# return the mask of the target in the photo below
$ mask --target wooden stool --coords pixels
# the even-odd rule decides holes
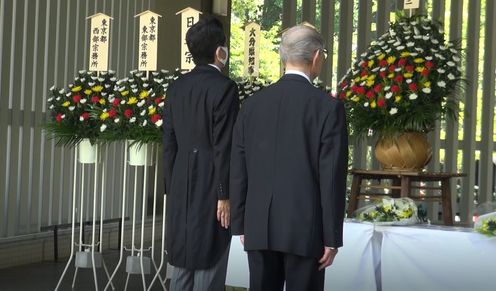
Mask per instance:
[[[444,225],[453,226],[453,218],[451,200],[450,179],[456,177],[465,177],[467,174],[459,173],[440,173],[418,172],[390,171],[354,169],[352,169],[349,174],[353,175],[350,199],[347,212],[349,218],[357,208],[359,200],[372,199],[381,199],[385,197],[391,197],[395,198],[408,197],[414,200],[421,201],[429,200],[432,201],[438,201],[442,203]],[[417,189],[440,190],[441,195],[421,196],[416,196],[412,195],[412,189]],[[379,193],[366,193],[361,189],[374,189],[391,190],[391,194]],[[381,183],[377,185],[362,185],[363,180],[377,180]],[[440,182],[441,186],[422,186],[419,182]],[[383,184],[382,180],[392,180],[392,185]],[[418,183],[418,185],[413,185],[413,183]]]

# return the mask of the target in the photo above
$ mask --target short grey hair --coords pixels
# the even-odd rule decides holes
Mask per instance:
[[[321,35],[314,29],[305,25],[298,25],[292,27],[283,33],[279,50],[281,59],[284,64],[288,62],[293,63],[298,63],[307,64],[312,63],[313,57],[316,51],[324,49],[324,41]]]

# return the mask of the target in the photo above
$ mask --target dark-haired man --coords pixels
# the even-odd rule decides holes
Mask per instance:
[[[196,66],[193,70],[177,79],[168,90],[166,106],[164,114],[164,166],[167,200],[167,247],[169,263],[174,266],[171,284],[171,291],[207,290],[212,291],[224,290],[228,256],[231,237],[229,227],[229,170],[232,130],[239,108],[237,85],[221,73],[228,59],[228,51],[226,47],[226,39],[221,22],[213,17],[205,17],[189,29],[186,36],[186,41]]]

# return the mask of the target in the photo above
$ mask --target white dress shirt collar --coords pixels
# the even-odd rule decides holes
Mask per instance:
[[[207,65],[211,66],[215,68],[220,72],[221,72],[221,70],[217,65],[213,64],[209,64]]]
[[[309,77],[304,73],[300,71],[296,70],[287,70],[286,69],[285,74],[294,74],[299,75],[303,77],[308,80],[308,82],[312,84],[312,83]]]

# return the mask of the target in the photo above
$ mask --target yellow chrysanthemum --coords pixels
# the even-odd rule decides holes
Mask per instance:
[[[103,90],[103,86],[99,85],[97,85],[93,87],[92,86],[92,90],[95,92],[101,92]]]
[[[354,79],[355,83],[358,83],[359,82],[361,78],[359,77],[357,77]]]
[[[64,107],[68,107],[70,105],[70,101],[66,101],[61,105]]]
[[[368,63],[368,67],[371,68],[374,64],[374,60],[369,60]]]
[[[138,102],[136,97],[130,97],[127,103],[129,105],[136,104]]]
[[[425,60],[422,58],[417,58],[413,60],[415,61],[413,62],[418,63],[423,63]]]
[[[141,91],[139,95],[140,99],[143,99],[149,96],[149,92],[144,90],[145,91]]]
[[[397,95],[396,97],[395,95],[395,102],[398,103],[401,101],[402,97],[401,95]]]
[[[389,75],[388,73],[388,78],[390,79],[394,78],[395,74],[394,73],[390,73]]]
[[[372,101],[370,105],[371,108],[376,108],[377,104],[376,105],[376,101]]]
[[[426,68],[422,67],[416,67],[415,71],[416,69],[416,72],[422,73],[421,72]]]
[[[123,91],[122,90],[121,95],[125,97],[126,96],[129,94],[129,91]]]
[[[375,83],[375,81],[373,80],[367,80],[366,85],[368,87],[372,87]]]
[[[108,112],[104,112],[100,115],[100,119],[102,120],[106,120],[109,116],[109,113]]]
[[[409,57],[411,55],[410,52],[402,52],[400,55],[402,58]]]
[[[381,54],[378,56],[378,60],[380,61],[384,59],[385,58],[385,54]]]
[[[387,59],[388,64],[392,64],[396,61],[396,57],[392,56],[389,56]]]
[[[83,92],[87,95],[90,95],[92,92],[92,90],[88,89],[87,89]]]
[[[359,97],[355,95],[355,96],[351,98],[352,101],[357,102],[361,99]]]
[[[350,95],[352,94],[351,90],[348,90],[346,93],[346,97],[352,96]]]
[[[423,86],[426,88],[430,88],[431,86],[431,82],[429,81],[425,81],[427,82],[423,83]]]
[[[369,80],[375,80],[376,79],[376,75],[374,74],[371,75],[366,78]]]
[[[151,115],[155,114],[156,112],[156,108],[154,107],[148,109],[148,114]]]
[[[78,92],[82,90],[82,87],[81,86],[78,86],[74,87],[70,90],[73,92]]]
[[[360,81],[364,81],[364,80],[368,79],[368,75],[365,75],[361,77],[360,80]]]
[[[105,105],[106,103],[105,99],[101,98],[100,100],[99,98],[99,102],[101,105]]]
[[[413,74],[411,73],[405,73],[404,76],[406,78],[412,78],[413,76]]]

